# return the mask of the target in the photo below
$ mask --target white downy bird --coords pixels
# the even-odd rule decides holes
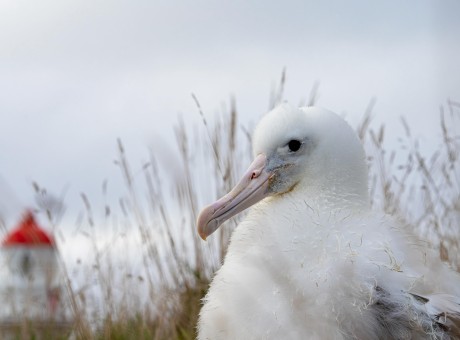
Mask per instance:
[[[257,126],[253,139],[254,161],[236,187],[221,199],[203,209],[197,220],[199,234],[204,240],[227,219],[253,205],[245,220],[234,230],[224,263],[213,279],[202,308],[198,324],[198,339],[449,339],[460,338],[460,275],[447,267],[427,244],[419,240],[404,226],[391,217],[370,209],[367,170],[364,151],[355,133],[345,121],[332,112],[317,107],[295,108],[287,104],[282,104],[267,114]]]

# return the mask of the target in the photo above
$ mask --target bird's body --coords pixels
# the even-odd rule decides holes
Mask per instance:
[[[262,178],[246,195],[239,186],[223,199],[205,209],[199,220],[200,231],[205,237],[217,228],[212,222],[226,216],[239,204],[235,198],[243,195],[243,208],[255,203],[254,194],[259,200],[233,233],[224,264],[214,277],[202,309],[198,327],[200,339],[445,339],[456,338],[460,307],[460,279],[458,274],[450,270],[428,246],[413,236],[408,228],[382,213],[375,213],[370,209],[367,190],[367,168],[362,147],[350,127],[340,118],[326,110],[311,108],[298,110],[285,104],[268,114],[259,125],[254,136],[254,153],[258,156],[243,180],[245,186]]]

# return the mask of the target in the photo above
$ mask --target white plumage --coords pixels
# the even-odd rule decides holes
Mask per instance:
[[[314,107],[298,109],[284,103],[267,114],[258,125],[254,134],[253,145],[256,158],[238,185],[228,194],[202,211],[198,219],[198,231],[204,239],[217,229],[221,223],[233,215],[253,205],[246,218],[233,233],[224,264],[214,277],[200,314],[198,329],[198,339],[452,339],[459,337],[460,303],[460,276],[443,264],[427,244],[420,241],[407,229],[389,216],[371,211],[368,198],[367,173],[364,151],[356,135],[343,119],[326,110]]]

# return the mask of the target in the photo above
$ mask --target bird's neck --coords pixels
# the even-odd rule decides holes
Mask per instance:
[[[255,210],[255,214],[262,220],[261,224],[263,229],[267,224],[272,225],[276,234],[278,232],[285,233],[284,226],[291,225],[301,233],[309,234],[313,230],[318,233],[317,223],[326,226],[328,225],[323,221],[333,222],[333,220],[339,221],[343,218],[347,218],[368,213],[370,209],[367,191],[363,192],[348,190],[341,190],[340,187],[329,186],[327,190],[321,187],[314,187],[312,186],[307,189],[299,190],[295,190],[281,195],[269,197],[260,203]],[[330,225],[336,227],[341,224],[330,223]],[[322,229],[327,233],[326,228]]]
[[[324,212],[330,213],[330,212],[347,210],[354,211],[361,211],[370,209],[370,203],[367,184],[351,180],[353,179],[338,181],[332,177],[322,181],[318,181],[306,183],[299,183],[298,187],[286,194],[285,199],[292,202],[302,202],[308,206],[317,213]]]
[[[369,213],[370,207],[366,185],[356,185],[357,183],[349,182],[349,188],[334,182],[324,183],[316,181],[314,185],[305,185],[300,183],[290,191],[283,194],[271,196],[258,203],[251,211],[244,222],[238,227],[234,236],[235,245],[241,243],[243,249],[247,249],[248,245],[263,244],[261,248],[271,253],[271,245],[284,250],[300,247],[299,251],[303,252],[309,248],[305,244],[317,247],[321,240],[325,239],[332,233],[341,232],[342,220]],[[303,240],[300,244],[296,240]]]

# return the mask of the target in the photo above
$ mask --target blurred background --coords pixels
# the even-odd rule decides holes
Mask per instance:
[[[353,127],[360,128],[371,162],[371,179],[378,207],[392,213],[401,213],[401,202],[418,194],[401,185],[403,180],[417,188],[426,187],[427,174],[451,174],[431,189],[439,196],[450,197],[452,212],[458,203],[458,152],[460,85],[460,3],[454,0],[438,1],[423,0],[372,2],[363,0],[343,1],[237,1],[227,2],[201,1],[35,1],[1,0],[0,5],[0,213],[2,230],[6,233],[19,219],[25,207],[35,209],[39,220],[55,233],[71,284],[71,294],[80,298],[79,314],[98,313],[78,326],[81,334],[111,338],[111,333],[92,333],[112,315],[119,321],[138,313],[158,327],[155,311],[163,307],[169,310],[182,292],[198,282],[198,298],[202,295],[211,274],[218,267],[225,250],[228,232],[203,247],[193,231],[195,215],[204,204],[229,188],[248,163],[250,151],[250,134],[257,120],[281,98],[297,105],[314,103],[342,114]],[[424,200],[403,217],[437,245],[442,256],[444,233],[433,233],[431,227],[448,215],[435,209],[438,200]],[[193,320],[178,319],[182,324],[156,336],[193,337]],[[140,311],[133,309],[126,294],[125,279],[135,281],[136,298],[144,302]],[[159,299],[165,290],[156,289],[159,279],[176,298]],[[420,218],[427,204],[433,206],[431,218]],[[126,315],[114,313],[122,301],[126,304]],[[450,231],[451,247],[458,246],[456,231]],[[91,309],[83,302],[86,293],[95,301]],[[449,223],[458,225],[457,219],[448,214]],[[384,150],[404,150],[393,156]],[[420,166],[420,159],[426,159],[426,169]],[[169,269],[171,257],[178,261]],[[384,182],[396,178],[387,188]]]

